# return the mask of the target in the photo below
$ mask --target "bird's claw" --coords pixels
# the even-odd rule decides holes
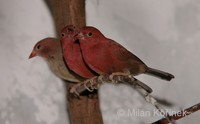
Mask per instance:
[[[81,95],[77,92],[76,87],[77,86],[73,86],[69,91],[69,93],[73,96],[77,98],[81,98],[79,96]]]
[[[99,77],[98,75],[97,81],[102,83],[102,84],[106,82],[103,80],[103,77],[105,76],[101,75]],[[97,87],[99,87],[99,82],[98,85]]]
[[[94,79],[98,78],[96,77],[94,77],[85,81],[84,82],[84,86],[89,92],[93,92],[95,90],[93,89],[98,89],[98,85],[97,87],[92,86],[94,85]],[[90,86],[87,86],[88,83],[90,83]]]
[[[94,90],[92,86],[92,84],[90,80],[89,81],[90,85],[91,84],[90,88],[91,87],[90,89],[87,85],[88,82],[86,82],[85,81],[84,86],[89,92],[93,92]]]
[[[129,76],[130,74],[131,73],[121,72],[115,72],[110,75],[109,76],[109,80],[110,80],[115,84],[116,84],[121,80],[118,81],[114,79],[114,76]]]

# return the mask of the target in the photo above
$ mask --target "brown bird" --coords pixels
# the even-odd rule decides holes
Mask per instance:
[[[53,73],[59,77],[59,78],[72,82],[79,82],[84,80],[84,79],[73,72],[69,70],[63,58],[62,50],[61,47],[60,40],[55,38],[45,38],[36,43],[36,44],[33,49],[29,57],[29,59],[34,57],[36,56],[40,56],[46,60],[49,66]]]

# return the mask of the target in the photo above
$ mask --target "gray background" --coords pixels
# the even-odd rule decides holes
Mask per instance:
[[[170,72],[177,77],[169,83],[149,76],[142,75],[137,77],[154,89],[153,95],[166,99],[174,103],[173,107],[167,109],[174,111],[181,110],[199,102],[200,98],[200,84],[199,80],[200,66],[199,62],[200,46],[200,4],[199,0],[149,0],[145,1],[139,0],[86,0],[87,25],[97,26],[105,35],[119,42],[143,60],[149,66]],[[49,70],[45,62],[39,57],[28,61],[28,57],[34,45],[37,41],[46,37],[51,37],[55,36],[53,22],[47,7],[42,0],[0,0],[0,76],[0,124],[64,124],[68,123],[64,99],[64,91],[62,81],[53,75]],[[105,124],[150,123],[162,117],[160,116],[131,116],[127,113],[130,110],[148,111],[153,112],[155,109],[151,105],[147,104],[141,96],[133,89],[127,86],[121,85],[105,85],[100,88],[100,94],[101,108]],[[184,124],[188,123],[197,124],[199,121],[200,111],[177,122]]]

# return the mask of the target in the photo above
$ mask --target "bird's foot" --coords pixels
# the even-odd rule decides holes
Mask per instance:
[[[93,78],[85,80],[84,82],[79,82],[81,83],[76,84],[70,88],[69,93],[76,97],[78,97],[81,95],[79,94],[86,90],[90,91],[88,92],[93,92],[94,90],[99,88],[100,84],[99,82],[100,82],[99,80],[102,80],[103,81],[103,79],[101,79],[101,76],[100,79],[97,78],[99,77],[93,77]]]
[[[99,87],[99,83],[100,83],[104,84],[105,82],[103,78],[104,78],[104,75],[100,75],[100,77],[99,75],[97,79],[98,83],[98,86],[96,87]]]
[[[122,80],[119,78],[121,76],[129,76],[131,74],[128,72],[116,72],[112,73],[109,77],[109,81],[110,80],[115,84],[116,84]],[[117,75],[118,77],[118,80],[115,79],[115,78]]]
[[[98,89],[99,85],[96,86],[98,87],[94,87],[94,80],[98,79],[97,78],[96,76],[90,79],[88,79],[83,82],[84,84],[84,86],[88,91],[93,92],[95,90],[93,89]],[[89,87],[88,85],[89,83]]]
[[[77,88],[81,85],[77,84],[75,85],[74,86],[70,88],[69,93],[73,95],[74,97],[79,98],[80,94],[78,93]]]

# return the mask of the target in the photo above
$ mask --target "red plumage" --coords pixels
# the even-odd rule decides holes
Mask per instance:
[[[144,73],[155,76],[166,80],[170,80],[175,77],[171,74],[158,70],[150,68],[136,56],[129,51],[121,45],[114,41],[105,37],[99,30],[93,27],[85,27],[81,29],[80,28],[80,33],[76,36],[79,40],[83,57],[86,63],[92,70],[101,75],[104,74],[110,74],[114,72],[127,72],[127,71],[134,75],[138,75],[139,74]]]
[[[63,53],[64,58],[69,68],[77,74],[82,77],[87,78],[91,78],[95,76],[90,70],[85,63],[82,57],[80,46],[78,43],[77,44],[74,38],[74,35],[76,35],[78,30],[73,25],[69,25],[64,28],[63,28],[61,32],[62,32],[62,37],[61,41]]]

